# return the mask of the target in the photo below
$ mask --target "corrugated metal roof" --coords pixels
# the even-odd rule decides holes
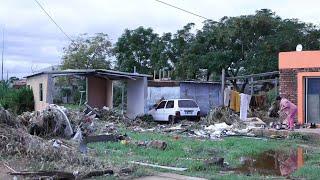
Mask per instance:
[[[32,74],[28,76],[25,77],[28,78],[44,74],[50,74],[58,76],[71,75],[78,75],[82,76],[93,75],[97,75],[104,76],[109,77],[107,76],[113,77],[119,79],[126,79],[144,77],[150,78],[153,76],[151,75],[142,74],[136,73],[131,73],[118,71],[102,69],[67,69],[69,70],[64,70],[48,71],[44,71]]]

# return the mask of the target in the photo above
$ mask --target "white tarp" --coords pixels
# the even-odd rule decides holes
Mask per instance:
[[[251,98],[251,95],[246,95],[248,94],[241,93],[240,96],[240,119],[242,120],[246,120],[247,118],[248,111]]]

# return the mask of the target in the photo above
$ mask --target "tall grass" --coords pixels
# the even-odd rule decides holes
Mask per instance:
[[[4,107],[5,109],[9,109],[13,112],[17,114],[20,114],[25,111],[30,111],[34,110],[34,100],[33,93],[31,89],[25,87],[18,89],[11,88],[9,87],[9,83],[5,82],[0,82],[0,106]]]

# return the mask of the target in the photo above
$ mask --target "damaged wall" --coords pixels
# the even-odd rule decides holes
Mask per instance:
[[[87,89],[88,95],[87,99],[88,103],[91,107],[96,107],[101,108],[104,106],[111,108],[113,107],[113,85],[112,80],[109,80],[104,78],[93,76],[88,76],[87,79]]]
[[[35,104],[34,107],[36,111],[40,111],[46,108],[48,104],[53,104],[52,93],[49,92],[52,91],[53,82],[50,74],[41,74],[43,75],[28,77],[27,80],[27,86],[31,88],[33,92]],[[40,84],[42,84],[42,101],[40,98]]]
[[[150,108],[160,100],[162,96],[163,97],[166,99],[175,99],[180,98],[180,87],[178,86],[174,87],[148,87],[148,93],[147,104],[148,108]]]
[[[149,108],[153,106],[162,96],[166,99],[176,99],[178,98],[193,99],[197,102],[200,107],[202,116],[208,113],[212,107],[216,107],[220,105],[219,99],[221,96],[221,84],[212,82],[202,82],[184,81],[180,82],[176,81],[148,81],[148,95],[147,104]]]
[[[146,77],[142,77],[134,80],[127,80],[127,116],[130,118],[134,118],[138,115],[142,115],[147,112],[148,108],[147,107],[147,79]]]
[[[202,115],[206,115],[210,110],[212,107],[216,107],[220,105],[219,99],[220,97],[221,84],[217,83],[199,83],[185,82],[181,82],[180,85],[180,98],[193,99],[197,102],[200,108],[201,112]]]

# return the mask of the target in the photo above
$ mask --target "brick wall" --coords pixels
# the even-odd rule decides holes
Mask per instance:
[[[280,69],[279,88],[279,93],[281,97],[285,97],[286,98],[295,104],[297,104],[297,73],[300,72],[320,72],[320,68],[295,68],[293,69]]]

